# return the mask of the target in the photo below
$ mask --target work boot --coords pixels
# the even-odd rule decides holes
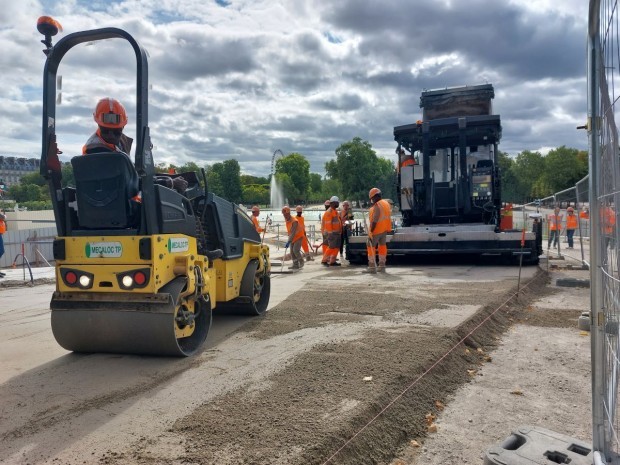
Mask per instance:
[[[337,266],[337,267],[341,266],[341,263],[335,262],[334,263],[330,263],[329,265],[330,267]]]
[[[368,266],[366,269],[362,270],[363,273],[376,274],[377,272],[377,268],[373,266]]]
[[[379,264],[377,268],[377,272],[385,273],[386,271],[386,266],[384,265]]]
[[[298,266],[301,268],[303,268],[305,264],[304,260],[302,259],[300,259],[298,263]]]
[[[300,266],[298,264],[294,264],[294,265],[288,267],[288,269],[294,270],[296,269],[300,269]]]
[[[329,266],[329,263],[327,262],[322,261],[321,264],[324,266]]]
[[[314,258],[310,255],[306,255],[306,261],[314,261]]]

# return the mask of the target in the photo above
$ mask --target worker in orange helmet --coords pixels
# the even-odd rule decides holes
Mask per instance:
[[[305,226],[305,219],[302,215],[303,211],[302,205],[299,205],[295,207],[296,213],[296,218],[300,226],[304,233],[302,241],[302,248],[304,252],[307,261],[313,261],[314,259],[311,254],[308,240],[307,233]]]
[[[342,238],[342,223],[338,209],[339,205],[339,198],[333,195],[330,199],[330,208],[324,213],[324,223],[327,239],[327,248],[326,255],[328,266],[341,266],[341,264],[337,262],[338,253],[340,249],[340,245]]]
[[[251,209],[252,214],[251,219],[257,232],[260,234],[260,233],[264,232],[264,229],[260,227],[258,217],[260,213],[260,211],[259,207],[255,205]]]
[[[566,228],[566,233],[568,245],[568,249],[573,249],[574,244],[573,237],[576,230],[578,226],[578,217],[574,213],[574,207],[567,207]]]
[[[290,269],[301,269],[304,265],[304,261],[301,252],[301,248],[303,240],[304,234],[303,228],[301,228],[297,218],[293,217],[289,206],[284,206],[282,209],[282,213],[284,217],[288,235],[287,243],[285,245],[285,249],[290,247],[290,251],[293,262],[293,265],[288,268]]]
[[[382,199],[380,189],[376,188],[372,188],[369,192],[369,197],[371,201],[372,205],[369,211],[369,219],[370,223],[368,233],[369,241],[367,245],[368,263],[368,267],[367,272],[373,273],[386,271],[387,247],[387,233],[392,230],[391,215],[391,206],[386,200]],[[377,267],[375,256],[378,251],[379,262]]]
[[[82,150],[83,155],[95,153],[108,152],[119,152],[129,155],[133,140],[122,132],[128,121],[126,110],[122,104],[117,100],[113,98],[102,98],[98,102],[93,113],[93,117],[98,126],[97,130],[87,141]],[[161,175],[153,177],[156,183],[177,191],[182,194],[186,191],[188,184],[186,180],[180,176],[174,177]],[[140,194],[133,198],[138,202],[140,201]]]
[[[322,259],[321,264],[325,266],[329,266],[327,252],[328,248],[327,241],[327,232],[325,228],[325,214],[323,214],[321,218],[321,223],[322,245],[321,243],[322,251]],[[330,201],[329,199],[324,202],[325,211],[329,210],[330,206]]]
[[[116,152],[123,152],[129,154],[133,140],[122,133],[128,121],[126,110],[122,104],[117,100],[113,98],[102,98],[97,104],[93,113],[93,117],[98,126],[97,130],[87,141],[82,150],[83,154],[109,151]]]

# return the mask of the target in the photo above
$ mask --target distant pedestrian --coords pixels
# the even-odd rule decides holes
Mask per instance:
[[[259,218],[260,211],[259,207],[255,205],[251,208],[252,214],[251,219],[253,223],[256,230],[259,234],[264,232],[264,229],[260,227],[258,216]]]
[[[391,208],[389,203],[381,197],[381,191],[377,188],[372,188],[369,192],[369,197],[371,201],[372,205],[369,211],[369,219],[370,223],[369,230],[369,244],[367,245],[368,263],[368,272],[372,273],[386,271],[387,247],[387,233],[392,230],[391,217]],[[378,255],[379,260],[378,265],[376,263],[375,255]]]
[[[297,219],[291,215],[291,211],[289,206],[282,207],[282,213],[285,219],[288,236],[287,242],[285,245],[285,249],[290,247],[290,251],[293,262],[293,265],[288,268],[290,269],[301,269],[304,265],[304,261],[301,253],[301,249],[303,236],[303,229],[301,228]]]
[[[327,248],[326,255],[328,266],[341,266],[341,264],[337,262],[338,253],[340,249],[342,230],[342,225],[338,210],[339,202],[339,198],[335,196],[330,197],[330,208],[323,214],[326,234],[327,232]]]
[[[573,249],[574,244],[573,239],[574,233],[578,226],[578,219],[574,212],[574,207],[567,207],[566,228],[566,233],[568,245],[568,249]]]
[[[548,215],[547,219],[548,221],[549,236],[548,237],[548,245],[547,249],[551,248],[552,241],[554,249],[558,245],[558,241],[559,235],[561,229],[563,216],[560,212],[560,208],[555,206],[554,212]]]
[[[0,260],[4,254],[5,250],[4,249],[3,236],[7,229],[6,224],[6,217],[4,213],[5,212],[0,212]],[[0,273],[0,278],[5,277],[5,273],[1,272]]]
[[[296,218],[300,226],[303,231],[302,248],[306,257],[306,261],[313,261],[314,259],[312,256],[309,245],[309,243],[305,226],[305,219],[302,215],[303,209],[301,205],[297,205],[296,208]]]
[[[340,258],[343,259],[343,251],[348,244],[351,232],[352,226],[351,226],[354,216],[350,206],[350,202],[346,199],[342,204],[342,209],[340,212],[340,217],[342,225],[342,237],[340,249]]]

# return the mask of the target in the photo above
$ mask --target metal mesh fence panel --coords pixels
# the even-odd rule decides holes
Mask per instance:
[[[620,200],[619,145],[617,127],[615,121],[616,102],[620,95],[620,89],[616,90],[620,61],[620,20],[617,0],[591,0],[588,37],[588,123],[590,162],[589,201],[590,218],[592,226],[590,236],[591,304],[593,441],[594,448],[607,463],[620,463],[620,456],[618,404],[618,380],[620,364],[619,326],[620,320],[620,284],[618,272],[619,242],[617,223],[617,206]],[[579,197],[584,195],[581,191],[584,186],[578,184],[577,188]]]

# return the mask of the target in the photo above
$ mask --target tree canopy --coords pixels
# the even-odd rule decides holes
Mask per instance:
[[[577,182],[588,174],[588,152],[562,146],[552,150],[545,156],[540,153],[527,150],[520,153],[513,159],[500,152],[499,157],[500,167],[502,174],[502,200],[513,202],[523,202],[546,197],[563,190],[574,186]]]
[[[341,194],[345,197],[355,200],[367,200],[369,190],[373,187],[377,187],[381,189],[384,198],[395,198],[395,186],[394,181],[395,169],[392,161],[377,156],[370,143],[355,136],[351,141],[343,143],[335,150],[336,158],[326,163],[325,168],[328,177],[339,182],[342,190]]]

